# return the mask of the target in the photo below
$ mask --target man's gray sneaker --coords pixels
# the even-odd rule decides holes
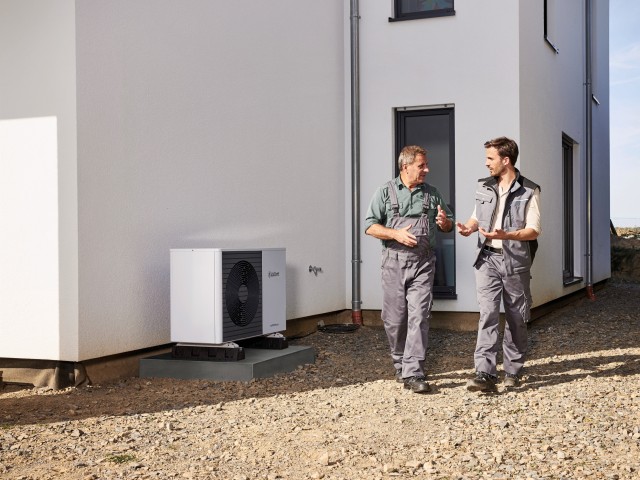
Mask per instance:
[[[402,376],[402,369],[397,369],[395,373],[395,378],[396,382],[401,383],[405,382]]]
[[[503,385],[506,388],[515,388],[520,386],[520,379],[518,375],[511,374],[507,373],[504,380]]]
[[[415,376],[404,379],[404,389],[411,389],[415,393],[428,393],[431,389],[430,385],[427,382],[425,376]]]
[[[497,391],[496,382],[497,384],[497,378],[493,376],[483,372],[477,372],[474,378],[468,380],[466,386],[468,391],[472,391],[493,392]]]

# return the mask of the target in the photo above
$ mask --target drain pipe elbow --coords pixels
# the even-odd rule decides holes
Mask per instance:
[[[354,310],[356,309],[352,310],[352,323],[356,325],[362,326],[363,324],[362,310]]]

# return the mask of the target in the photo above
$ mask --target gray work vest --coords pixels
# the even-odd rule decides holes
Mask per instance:
[[[526,222],[526,207],[533,196],[535,189],[541,189],[538,185],[526,178],[516,169],[516,178],[511,186],[506,200],[502,219],[496,224],[506,231],[515,231],[525,228]],[[479,179],[476,191],[476,216],[479,227],[489,231],[493,223],[494,216],[497,212],[499,205],[499,195],[497,178],[493,177]],[[528,241],[502,240],[502,247],[505,266],[508,274],[525,272],[530,270],[537,247],[537,240]],[[474,267],[477,266],[480,255],[487,239],[479,233]]]
[[[389,240],[385,241],[385,247],[392,250],[405,252],[420,257],[425,256],[431,253],[431,247],[429,238],[430,234],[430,227],[428,214],[430,198],[430,187],[426,183],[423,196],[422,212],[419,217],[403,217],[399,215],[399,204],[396,189],[395,181],[389,181],[387,184],[392,211],[393,215],[388,226],[395,229],[403,228],[410,224],[413,225],[409,232],[416,236],[418,244],[414,247],[409,247],[393,240]]]

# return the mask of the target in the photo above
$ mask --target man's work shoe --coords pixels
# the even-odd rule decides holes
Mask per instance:
[[[497,378],[491,375],[487,374],[483,372],[477,372],[475,377],[469,380],[466,385],[468,391],[472,391],[493,392],[497,391],[496,382],[497,384]]]
[[[515,388],[520,386],[520,379],[518,375],[511,374],[507,373],[504,380],[503,384],[505,388]]]
[[[424,376],[415,376],[404,379],[404,389],[411,389],[415,393],[428,393],[431,389]]]
[[[397,369],[395,373],[395,376],[396,382],[401,383],[405,382],[402,376],[402,369]]]

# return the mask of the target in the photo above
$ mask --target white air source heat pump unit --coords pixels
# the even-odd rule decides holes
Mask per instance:
[[[185,344],[214,345],[285,331],[286,327],[286,256],[284,248],[241,250],[217,248],[196,249],[170,249],[170,311],[171,341]]]

